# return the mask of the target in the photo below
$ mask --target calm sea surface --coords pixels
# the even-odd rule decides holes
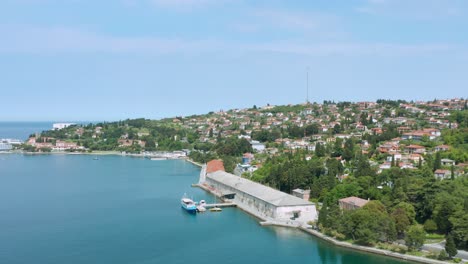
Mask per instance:
[[[5,138],[11,138],[25,140],[32,134],[41,132],[47,130],[51,130],[53,126],[53,123],[61,123],[59,122],[51,122],[53,121],[45,122],[10,122],[0,121],[0,139]],[[83,121],[70,121],[73,123],[82,124],[87,124],[91,122]]]
[[[17,139],[26,140],[30,134],[34,134],[34,133],[52,129],[53,122],[0,122],[0,138],[12,138]]]
[[[185,191],[196,200],[204,199],[212,203],[215,198],[198,189],[189,186],[198,180],[199,168],[184,161],[153,161],[144,159],[114,156],[103,156],[93,161],[93,156],[77,155],[48,155],[26,156],[14,154],[0,154],[0,263],[164,263],[345,263],[403,263],[392,259],[352,251],[336,247],[294,229],[258,226],[258,220],[235,208],[225,208],[221,213],[188,214],[180,208],[180,199]]]

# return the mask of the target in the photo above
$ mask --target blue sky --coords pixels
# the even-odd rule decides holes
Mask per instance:
[[[430,100],[437,98],[467,97],[468,75],[468,0],[314,0],[316,1],[177,0],[2,0],[0,11],[0,121],[69,120],[115,120],[139,117],[158,118],[201,113],[223,109],[250,107],[254,105],[301,103],[306,100],[306,73],[309,68],[310,100],[320,102],[324,100],[355,101],[385,99]]]

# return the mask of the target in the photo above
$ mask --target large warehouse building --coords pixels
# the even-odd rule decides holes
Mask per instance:
[[[202,170],[200,176],[200,183],[235,202],[241,208],[263,219],[269,220],[294,222],[300,224],[304,224],[310,221],[314,221],[318,218],[315,204],[286,193],[277,190],[235,175],[225,172],[221,160],[214,160],[207,163]]]

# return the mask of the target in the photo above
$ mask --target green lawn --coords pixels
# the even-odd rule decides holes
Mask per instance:
[[[426,244],[437,243],[442,242],[445,238],[445,236],[440,234],[432,233],[428,234],[426,234],[425,241]]]

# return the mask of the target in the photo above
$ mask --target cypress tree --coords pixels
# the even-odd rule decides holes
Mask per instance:
[[[457,255],[458,251],[457,251],[453,237],[451,234],[449,234],[446,239],[446,242],[445,249],[449,256],[451,258]]]
[[[441,168],[441,156],[440,152],[437,152],[436,155],[435,160],[433,165],[433,169],[434,171]]]
[[[320,211],[319,212],[318,220],[318,224],[322,225],[324,227],[328,227],[329,222],[328,219],[328,204],[325,200]]]

